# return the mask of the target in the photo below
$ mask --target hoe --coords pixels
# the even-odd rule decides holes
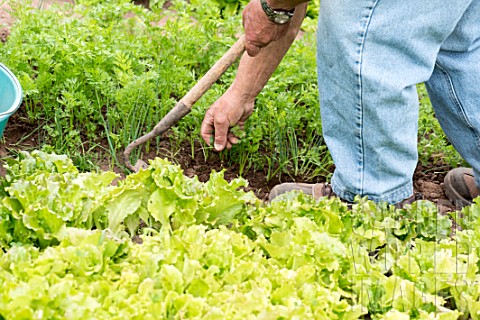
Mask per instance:
[[[141,159],[137,161],[133,166],[130,161],[130,155],[133,149],[146,142],[162,134],[174,125],[191,111],[193,104],[201,98],[224,73],[243,53],[245,49],[244,44],[244,34],[237,41],[190,90],[155,126],[152,130],[129,144],[124,151],[124,162],[127,168],[137,173],[142,168],[146,168],[147,164]]]

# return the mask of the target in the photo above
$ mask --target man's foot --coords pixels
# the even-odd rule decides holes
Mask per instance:
[[[449,200],[459,209],[472,204],[474,198],[478,197],[480,195],[480,191],[475,183],[473,174],[473,170],[469,168],[457,168],[448,172],[444,180],[445,192]]]
[[[316,199],[323,197],[327,197],[329,198],[338,196],[334,193],[330,184],[326,183],[309,184],[305,183],[281,183],[283,184],[276,185],[271,191],[269,195],[269,201],[271,201],[278,196],[284,193],[296,190],[300,191],[306,194],[311,195]],[[397,208],[402,208],[408,204],[412,204],[416,199],[414,194],[412,196],[394,205]]]

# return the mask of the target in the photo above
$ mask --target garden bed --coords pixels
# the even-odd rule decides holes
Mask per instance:
[[[240,141],[232,150],[216,153],[200,139],[199,127],[206,109],[225,91],[235,76],[235,65],[199,100],[190,113],[161,137],[139,147],[131,154],[131,161],[150,160],[148,168],[132,174],[123,165],[123,151],[129,143],[150,130],[234,42],[241,29],[239,8],[247,1],[150,1],[149,11],[126,0],[75,0],[75,6],[55,7],[56,0],[33,2],[40,10],[19,7],[17,25],[0,10],[0,58],[18,77],[25,91],[22,107],[10,118],[0,145],[0,261],[0,319],[402,319],[480,319],[480,245],[480,201],[457,212],[442,192],[444,175],[453,167],[464,165],[445,137],[435,117],[424,86],[418,85],[420,105],[419,132],[419,162],[414,175],[414,190],[423,200],[401,209],[360,199],[350,206],[337,199],[322,198],[317,201],[300,193],[285,194],[271,202],[265,201],[272,186],[287,181],[320,182],[328,180],[335,169],[322,136],[315,72],[315,17],[319,5],[313,1],[304,23],[301,40],[296,41],[260,95]]]
[[[225,170],[225,179],[231,180],[238,177],[238,165],[226,165],[219,156],[214,154],[205,162],[202,152],[202,146],[198,144],[192,159],[190,145],[186,144],[173,156],[168,152],[170,148],[168,140],[163,140],[160,148],[166,151],[158,153],[152,152],[143,160],[152,159],[156,156],[167,158],[181,166],[188,177],[198,176],[200,181],[207,181],[212,170]],[[442,212],[453,211],[454,207],[443,192],[443,180],[449,167],[436,164],[424,165],[419,164],[415,172],[414,179],[415,192],[421,195],[423,199],[434,202]],[[19,150],[33,150],[42,148],[35,133],[37,125],[31,123],[26,119],[25,114],[20,107],[19,112],[13,115],[9,121],[4,134],[5,143],[0,146],[0,158],[15,156]],[[250,170],[242,175],[249,183],[248,190],[252,191],[261,199],[266,200],[270,189],[278,183],[295,181],[285,174],[268,182],[265,172],[261,170]],[[104,160],[108,155],[99,155],[98,167],[104,170],[112,170],[123,175],[123,169],[119,167],[110,168],[110,161]],[[301,182],[298,177],[292,177],[297,181]],[[118,153],[118,157],[123,156]],[[4,172],[3,168],[0,173]]]

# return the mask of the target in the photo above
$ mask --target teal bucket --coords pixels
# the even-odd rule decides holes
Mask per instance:
[[[10,70],[2,64],[0,62],[0,137],[2,137],[4,130],[9,118],[19,107],[21,103],[22,99],[22,89],[18,80]]]

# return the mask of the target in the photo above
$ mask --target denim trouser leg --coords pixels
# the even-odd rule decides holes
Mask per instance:
[[[426,82],[428,92],[438,120],[450,141],[463,158],[472,166],[477,185],[480,186],[480,1],[473,1],[469,8],[458,24],[455,30],[443,44],[438,55],[434,71],[430,80]]]
[[[418,99],[415,85],[429,79],[435,67],[438,52],[464,15],[472,0],[454,0],[447,3],[443,0],[416,1],[411,0],[321,0],[318,36],[318,67],[323,133],[336,167],[332,180],[332,186],[335,193],[345,200],[352,201],[355,195],[367,196],[375,201],[399,202],[413,194],[412,178],[417,162]],[[480,21],[478,11],[474,20]]]

